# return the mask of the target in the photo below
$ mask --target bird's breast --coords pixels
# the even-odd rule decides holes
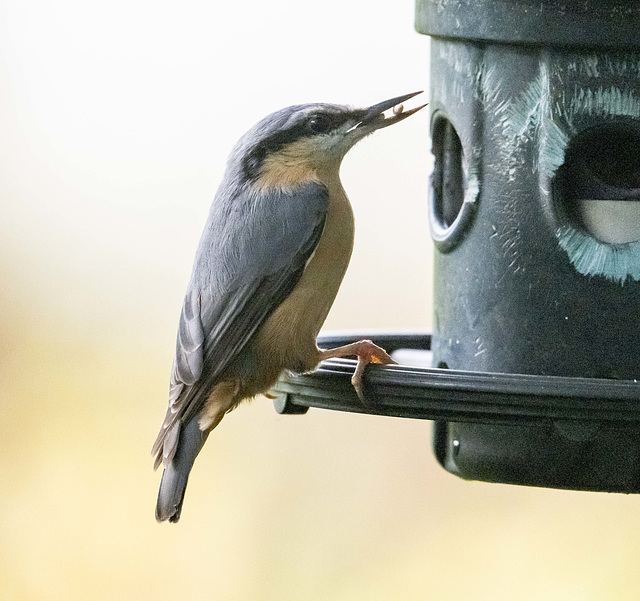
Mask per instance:
[[[354,220],[351,206],[342,187],[339,183],[330,190],[329,206],[324,228],[319,241],[307,264],[294,293],[303,304],[305,314],[316,321],[317,331],[321,327],[335,298],[349,263],[353,247],[354,237]]]

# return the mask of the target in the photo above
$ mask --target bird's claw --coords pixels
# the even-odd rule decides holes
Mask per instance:
[[[366,367],[369,363],[384,364],[394,364],[396,363],[386,351],[369,340],[363,340],[354,344],[354,352],[358,360],[355,372],[351,379],[351,383],[363,405],[368,406],[368,403],[364,395],[362,387],[362,378]]]
[[[357,394],[363,405],[368,405],[362,390],[362,378],[365,368],[369,363],[386,364],[394,364],[396,363],[386,351],[369,340],[363,340],[336,348],[321,351],[319,357],[320,361],[332,358],[343,357],[356,356],[358,361],[355,372],[350,380]]]

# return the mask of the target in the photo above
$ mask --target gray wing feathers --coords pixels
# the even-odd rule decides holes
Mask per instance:
[[[205,335],[200,313],[200,296],[193,291],[189,291],[185,297],[179,323],[176,345],[176,353],[173,365],[171,377],[167,412],[160,433],[152,451],[156,458],[154,465],[156,469],[162,462],[169,463],[174,457],[179,437],[180,430],[178,422],[181,396],[185,388],[194,384],[201,377],[204,361],[203,345],[205,340]]]
[[[297,282],[321,235],[328,207],[328,192],[321,184],[309,183],[290,192],[270,191],[258,194],[237,194],[232,197],[216,197],[198,249],[190,284],[181,315],[175,361],[171,381],[169,405],[165,421],[152,451],[156,458],[156,467],[164,460],[165,464],[172,459],[178,446],[180,425],[188,422],[199,413],[208,395],[220,376],[277,306],[286,298]]]
[[[200,295],[195,291],[190,291],[185,298],[180,319],[176,347],[176,354],[174,368],[176,380],[188,385],[192,384],[200,377],[203,367],[203,345],[205,337],[200,311]]]

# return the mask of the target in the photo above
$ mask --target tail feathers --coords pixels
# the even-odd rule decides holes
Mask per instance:
[[[182,427],[179,437],[178,446],[174,457],[165,467],[160,486],[155,513],[157,522],[168,520],[175,523],[179,520],[189,475],[194,462],[199,452],[207,439],[208,433],[200,430],[197,415],[187,425]]]

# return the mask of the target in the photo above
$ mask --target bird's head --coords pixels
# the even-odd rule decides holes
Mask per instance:
[[[271,114],[260,121],[240,139],[230,159],[241,169],[243,177],[261,186],[285,186],[315,178],[319,172],[330,170],[337,171],[344,156],[357,142],[377,130],[402,121],[426,105],[404,111],[400,104],[422,92],[416,92],[387,100],[364,109],[356,109],[346,106],[320,103],[291,106]],[[388,117],[385,112],[394,109]]]

